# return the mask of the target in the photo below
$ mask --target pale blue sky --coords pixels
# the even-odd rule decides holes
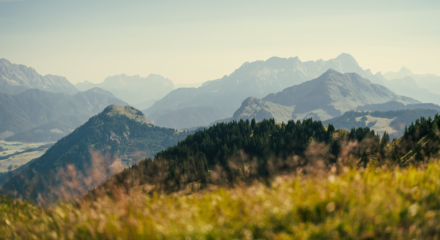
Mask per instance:
[[[41,1],[37,0],[19,1],[0,0],[0,57],[35,68],[40,74],[53,74],[65,76],[73,83],[85,81],[102,82],[105,77],[122,73],[145,76],[151,73],[161,74],[177,83],[199,82],[218,78],[230,73],[246,61],[264,60],[273,56],[286,57],[298,56],[302,61],[333,58],[343,52],[352,54],[363,68],[369,68],[374,72],[398,71],[404,65],[416,73],[432,73],[440,75],[440,1],[335,1],[149,1]]]

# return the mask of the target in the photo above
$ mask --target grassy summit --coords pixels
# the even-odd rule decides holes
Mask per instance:
[[[130,119],[142,124],[152,124],[141,112],[129,106],[122,106],[114,105],[115,104],[108,106],[104,111],[105,114],[110,117],[121,115],[119,116],[125,116]]]

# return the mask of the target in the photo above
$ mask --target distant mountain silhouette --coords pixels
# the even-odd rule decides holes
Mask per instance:
[[[58,199],[65,189],[69,194],[80,195],[95,187],[114,173],[120,171],[145,158],[152,157],[158,152],[168,147],[176,144],[187,136],[190,132],[179,132],[173,129],[162,128],[153,126],[141,112],[129,106],[123,107],[112,104],[99,114],[91,118],[84,124],[68,135],[57,142],[46,153],[29,164],[29,166],[2,186],[2,191],[10,195],[16,192],[18,196],[27,199],[37,201],[40,194],[50,200]]]
[[[50,92],[59,93],[75,94],[79,91],[65,78],[60,76],[50,75],[42,76],[37,73],[35,69],[22,65],[14,64],[9,61],[5,59],[0,59],[0,93],[13,94],[17,94],[22,92],[28,89],[34,88]]]
[[[0,93],[0,137],[13,141],[36,142],[51,141],[55,141],[66,135],[83,123],[90,117],[98,113],[111,104],[115,104],[126,105],[126,103],[118,99],[109,92],[99,88],[95,88],[84,92],[80,92],[72,96],[64,93],[53,93],[36,89],[29,89],[19,94],[11,95]]]
[[[173,82],[167,78],[162,77],[161,75],[151,74],[145,78],[138,75],[132,76],[128,76],[124,74],[108,77],[101,83],[96,84],[86,81],[74,85],[80,90],[84,91],[95,87],[99,87],[111,92],[118,98],[137,108],[144,109],[149,107],[157,100],[162,98],[174,89]]]
[[[403,67],[397,72],[388,72],[382,75],[387,79],[389,80],[398,79],[403,79],[406,77],[410,77],[415,80],[416,84],[421,88],[425,89],[431,92],[436,94],[440,94],[440,76],[437,76],[433,74],[415,74],[409,69],[405,67]]]
[[[143,112],[158,126],[176,127],[175,120],[164,122],[159,117],[162,113],[166,113],[168,118],[179,119],[180,124],[193,127],[197,124],[209,125],[210,118],[206,116],[204,122],[193,123],[189,116],[186,118],[176,111],[187,108],[198,108],[215,107],[223,112],[222,118],[226,118],[231,116],[241,104],[244,100],[251,96],[261,98],[270,93],[277,92],[294,85],[300,84],[308,80],[313,79],[318,77],[331,68],[341,72],[355,72],[375,83],[383,83],[384,78],[380,75],[374,75],[368,70],[363,70],[352,56],[348,54],[342,54],[336,58],[326,61],[322,60],[303,62],[297,57],[293,58],[283,58],[273,57],[265,61],[246,62],[231,74],[220,79],[206,82],[199,88],[183,88],[177,89],[171,92],[162,99],[154,103],[154,105]],[[205,114],[209,116],[211,112]]]
[[[416,74],[413,74],[411,70],[406,67],[402,67],[398,72],[387,72],[383,74],[384,77],[389,80],[396,79],[401,79],[408,76],[409,77],[411,77],[415,75]]]
[[[428,90],[429,89],[420,88],[416,82],[412,77],[406,76],[400,79],[396,78],[385,82],[385,86],[397,94],[407,96],[418,100],[425,103],[431,103],[440,104],[440,94],[436,94]]]
[[[286,121],[292,119],[302,119],[311,117],[314,119],[324,120],[339,116],[345,112],[367,104],[382,103],[393,101],[399,102],[403,104],[416,103],[420,102],[407,97],[399,96],[382,85],[375,84],[355,73],[340,73],[332,69],[330,69],[318,78],[287,88],[280,92],[269,94],[261,100],[253,98],[249,98],[244,101],[239,109],[233,114],[233,119],[248,119],[255,118],[259,121],[265,118],[275,118],[276,122]]]

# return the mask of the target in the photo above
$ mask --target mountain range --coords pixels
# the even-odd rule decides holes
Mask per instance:
[[[37,73],[35,69],[22,65],[14,64],[9,61],[5,59],[0,59],[0,93],[17,94],[22,92],[28,89],[38,89],[50,92],[58,93],[75,94],[79,92],[66,78],[60,76],[50,75],[41,76],[41,75]]]
[[[95,84],[87,81],[75,84],[76,89],[83,91],[96,87],[98,87],[113,93],[118,98],[137,108],[142,109],[148,108],[156,101],[162,98],[174,89],[173,81],[156,74],[151,74],[145,78],[138,75],[132,76],[128,76],[124,74],[107,77],[103,82]]]
[[[58,199],[64,190],[72,194],[83,194],[95,187],[111,175],[132,165],[145,158],[152,157],[158,152],[183,140],[191,132],[185,132],[153,126],[141,112],[129,106],[124,107],[115,105],[110,105],[99,114],[91,118],[84,124],[52,146],[44,155],[34,160],[23,170],[1,187],[3,192],[36,201],[43,195],[47,199]]]
[[[220,113],[218,117],[223,118],[230,117],[240,106],[245,99],[251,96],[261,98],[271,93],[280,91],[284,89],[318,77],[324,73],[330,68],[340,72],[356,72],[361,76],[367,78],[374,83],[383,84],[385,78],[379,73],[375,75],[369,70],[363,70],[352,56],[348,54],[341,54],[337,58],[326,61],[322,60],[303,62],[297,57],[293,58],[283,58],[273,57],[265,61],[246,62],[239,68],[229,75],[217,80],[208,81],[198,88],[183,88],[175,89],[160,100],[156,102],[149,108],[143,111],[149,119],[159,126],[174,127],[178,127],[170,118],[179,119],[179,127],[191,128],[197,126],[191,121],[190,116],[185,117],[180,113],[190,108],[192,112],[198,112],[199,120],[198,124],[208,125],[211,121],[211,113],[205,113],[207,107],[213,107]],[[167,114],[167,121],[163,121],[162,114]]]
[[[74,95],[69,95],[65,93],[55,93],[44,91],[37,89],[28,89],[21,93],[14,95],[0,93],[0,129],[0,138],[13,141],[36,142],[55,141],[66,135],[85,122],[90,117],[98,113],[111,104],[128,105],[109,92],[96,87],[87,91],[78,93]]]
[[[174,129],[189,129],[208,125],[213,122],[228,122],[236,119],[241,127],[246,127],[246,141],[251,140],[255,151],[263,140],[250,139],[249,134],[266,125],[274,129],[285,124],[275,124],[283,122],[296,129],[294,120],[305,120],[303,124],[310,124],[310,129],[320,130],[326,142],[331,140],[330,130],[323,127],[320,122],[313,122],[310,118],[333,124],[339,128],[370,127],[379,132],[386,131],[397,137],[403,133],[403,126],[421,116],[432,116],[440,110],[440,106],[419,101],[440,102],[440,96],[418,86],[415,76],[385,75],[394,79],[388,80],[379,73],[373,74],[368,70],[363,70],[351,55],[343,54],[334,59],[303,62],[296,58],[271,58],[265,61],[247,62],[228,76],[204,83],[198,88],[175,88],[170,80],[159,75],[152,74],[147,77],[120,75],[109,77],[97,85],[86,81],[75,86],[85,92],[78,92],[72,84],[62,84],[67,79],[49,75],[42,77],[31,68],[13,64],[4,59],[0,60],[1,80],[7,93],[0,93],[0,139],[11,141],[59,141],[42,156],[33,160],[19,171],[3,186],[6,193],[16,191],[19,196],[38,201],[39,194],[48,194],[49,198],[57,198],[59,193],[65,190],[60,175],[73,176],[79,181],[70,192],[81,194],[93,188],[113,174],[142,160],[153,156],[168,147],[175,145],[190,133]],[[205,142],[196,141],[194,146],[178,148],[179,156],[190,162],[184,165],[168,151],[176,167],[170,166],[174,172],[178,169],[209,170],[203,161],[220,160],[219,152],[210,150],[210,156],[199,155],[197,151],[215,143],[226,153],[237,152],[240,145],[231,144],[224,149],[215,137],[224,134],[216,131],[225,128],[226,124],[217,124],[216,129]],[[184,153],[189,148],[196,148],[194,158],[201,164],[196,167]],[[128,104],[145,107],[153,104],[142,113],[131,106],[120,107]],[[255,121],[240,121],[254,118],[259,122],[272,118],[256,128]],[[313,134],[301,140],[309,143],[318,136]],[[356,112],[361,111],[386,111],[400,109],[407,111],[389,112]],[[235,136],[226,134],[225,141]],[[199,133],[204,139],[207,135]]]
[[[258,121],[265,119],[273,118],[278,122],[301,119],[310,118],[321,120],[326,120],[340,115],[347,111],[354,110],[358,107],[370,104],[394,101],[401,103],[402,105],[414,103],[419,103],[418,101],[407,97],[397,95],[385,87],[379,84],[375,84],[355,73],[341,73],[329,68],[329,70],[317,78],[285,89],[276,93],[272,93],[261,99],[251,97],[245,100],[237,111],[233,115],[232,119],[250,119],[254,118]]]

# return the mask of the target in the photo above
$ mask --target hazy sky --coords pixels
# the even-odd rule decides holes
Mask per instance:
[[[424,1],[373,1],[255,1],[207,1],[80,1],[41,1],[37,0],[19,1],[0,0],[0,57],[35,68],[41,74],[52,74],[64,76],[74,83],[83,81],[100,82],[107,76],[122,74],[146,76],[151,73],[161,74],[177,83],[190,83],[216,79],[232,72],[246,61],[265,60],[273,56],[284,57],[298,56],[302,61],[333,58],[343,52],[353,55],[363,68],[369,68],[374,72],[398,71],[404,65],[416,73],[433,73],[440,76],[440,0]]]

